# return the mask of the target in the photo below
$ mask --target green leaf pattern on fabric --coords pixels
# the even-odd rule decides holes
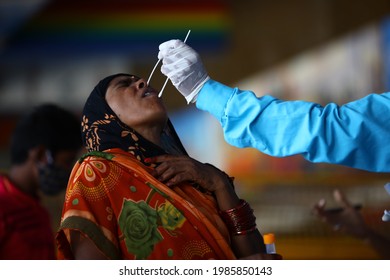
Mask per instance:
[[[182,213],[176,208],[168,201],[165,203],[160,205],[157,211],[158,214],[163,227],[167,230],[169,231],[173,231],[178,228],[179,228],[183,225],[186,220]]]
[[[128,200],[124,200],[124,201],[121,213],[119,217],[119,225],[125,238],[125,242],[128,252],[134,254],[137,259],[146,259],[153,250],[155,244],[159,242],[163,239],[157,228],[157,219],[158,217],[156,211],[143,201],[135,202]]]
[[[121,212],[119,218],[119,225],[124,237],[126,246],[128,251],[136,256],[136,259],[145,259],[152,253],[155,244],[162,241],[163,237],[158,229],[160,225],[171,234],[178,228],[182,227],[186,220],[183,214],[171,204],[168,200],[163,203],[156,209],[153,208],[144,201],[133,202],[135,201],[125,199],[123,203]],[[156,193],[153,187],[150,194]]]

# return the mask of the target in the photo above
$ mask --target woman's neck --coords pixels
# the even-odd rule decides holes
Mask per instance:
[[[147,140],[151,142],[156,145],[161,147],[161,133],[162,129],[161,126],[155,126],[153,127],[141,128],[135,129],[139,134]]]

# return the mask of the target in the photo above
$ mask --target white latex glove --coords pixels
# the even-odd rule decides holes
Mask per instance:
[[[204,67],[199,54],[183,42],[179,40],[171,40],[160,44],[159,49],[158,58],[162,60],[161,72],[168,77],[177,89],[186,99],[188,104],[191,102],[195,102],[198,94],[205,82],[206,82],[210,79]]]

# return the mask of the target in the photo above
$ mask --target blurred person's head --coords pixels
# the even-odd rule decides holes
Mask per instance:
[[[18,185],[28,192],[34,193],[40,187],[43,192],[47,194],[56,194],[65,188],[73,165],[81,147],[81,142],[80,123],[77,117],[70,112],[54,104],[45,104],[36,107],[22,116],[13,133],[11,140],[11,148],[10,152],[11,160],[11,166],[10,175],[17,185]],[[30,182],[26,182],[27,178]]]

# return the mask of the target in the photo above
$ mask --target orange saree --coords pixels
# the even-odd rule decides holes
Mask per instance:
[[[73,255],[70,246],[70,230],[79,231],[86,237],[92,240],[99,250],[109,259],[186,259],[236,259],[229,245],[229,234],[225,225],[219,217],[216,203],[213,197],[196,189],[190,184],[181,185],[170,189],[150,175],[152,168],[145,166],[131,154],[116,148],[100,152],[94,152],[76,163],[69,180],[60,227],[56,237],[59,259],[72,259]]]

